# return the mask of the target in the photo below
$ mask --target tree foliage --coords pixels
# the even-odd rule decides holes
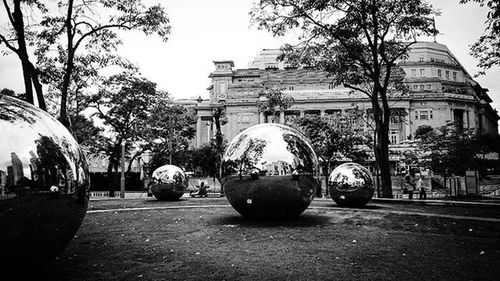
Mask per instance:
[[[460,0],[460,3],[477,2],[482,6],[486,5],[489,9],[485,23],[486,27],[484,32],[475,43],[471,45],[471,53],[475,58],[479,59],[478,65],[482,70],[477,74],[481,75],[486,73],[484,72],[494,66],[500,66],[500,0]]]
[[[32,31],[28,23],[28,16],[25,15],[25,11],[35,9],[40,13],[47,13],[47,9],[41,1],[33,0],[26,1],[20,0],[16,0],[8,1],[4,0],[3,4],[6,15],[8,19],[9,27],[6,33],[0,33],[0,44],[4,44],[7,48],[18,56],[21,62],[25,92],[24,100],[34,105],[34,99],[33,88],[35,88],[36,96],[38,101],[38,105],[42,110],[46,110],[46,107],[41,84],[39,77],[39,71],[35,66],[30,58],[30,54],[28,48],[30,40],[32,37]]]
[[[277,123],[278,122],[277,118],[279,113],[284,111],[293,105],[294,99],[290,96],[283,93],[283,88],[271,86],[266,86],[260,93],[265,96],[266,100],[258,104],[258,108],[260,112],[268,113],[272,118],[272,122]]]
[[[316,153],[326,161],[331,163],[344,157],[352,159],[352,161],[359,163],[364,163],[368,155],[366,151],[366,145],[370,143],[371,139],[368,135],[363,135],[349,127],[341,128],[332,126],[326,119],[318,116],[314,117],[304,117],[299,119],[295,122],[295,126],[301,131],[310,139]]]
[[[7,1],[3,1],[5,9],[13,31],[5,35],[0,33],[0,42],[4,43],[10,50],[18,55],[22,63],[28,102],[33,102],[31,87],[32,82],[37,92],[38,100],[43,102],[43,96],[41,82],[50,83],[53,90],[58,90],[60,99],[59,119],[67,126],[69,125],[67,105],[70,95],[75,94],[89,83],[80,77],[90,77],[91,66],[97,63],[108,66],[113,65],[124,65],[116,55],[117,47],[122,43],[118,31],[137,30],[147,35],[155,34],[166,41],[170,32],[170,24],[164,8],[160,5],[146,6],[142,0],[125,0],[121,1],[99,0],[90,1],[80,0],[56,1],[32,0],[28,1],[18,0],[12,0],[12,4]],[[30,60],[30,46],[35,47],[34,53],[37,58],[36,64]],[[26,9],[36,10],[23,15]],[[25,22],[32,22],[28,27]]]
[[[44,16],[40,24],[44,29],[38,34],[37,55],[40,61],[55,67],[61,68],[58,86],[61,92],[60,113],[60,120],[68,126],[67,113],[67,102],[71,84],[74,79],[76,57],[79,49],[96,49],[105,53],[111,53],[116,51],[116,46],[121,44],[117,30],[139,30],[148,35],[157,34],[165,41],[170,31],[169,20],[163,8],[159,5],[147,7],[139,0],[125,0],[121,1],[99,0],[94,1],[71,0],[67,1],[58,1],[57,6],[57,12]],[[58,51],[54,54],[50,53],[53,49]]]
[[[404,58],[412,44],[407,42],[420,35],[430,35],[436,32],[433,26],[433,18],[437,13],[426,0],[405,0],[401,1],[379,0],[260,0],[254,7],[251,12],[253,22],[277,36],[285,35],[288,31],[293,30],[299,33],[299,42],[296,46],[288,44],[282,47],[284,54],[282,58],[291,65],[314,67],[328,71],[338,85],[342,84],[347,87],[365,94],[371,101],[375,124],[375,154],[381,173],[382,197],[392,197],[388,149],[390,109],[388,100],[393,96],[401,93],[404,88],[402,83],[403,73],[397,66],[398,61]]]
[[[435,172],[441,174],[447,174],[464,175],[467,169],[478,169],[481,165],[479,157],[480,148],[479,143],[480,136],[473,129],[461,129],[454,123],[450,123],[435,130],[430,131],[420,136],[420,147],[427,155],[425,161],[421,161]]]
[[[427,137],[426,136],[434,131],[434,129],[432,126],[428,125],[421,125],[416,129],[415,133],[415,137],[413,138],[418,139],[423,137]]]
[[[155,158],[162,158],[163,163],[177,164],[178,159],[173,159],[174,156],[187,150],[189,145],[188,141],[194,138],[196,132],[192,125],[195,121],[194,118],[195,114],[191,111],[180,105],[173,104],[167,94],[162,97],[157,98],[149,111],[147,120],[145,120],[141,135],[142,142],[146,144],[142,147],[149,147],[153,152]]]

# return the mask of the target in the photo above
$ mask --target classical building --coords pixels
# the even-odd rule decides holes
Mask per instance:
[[[222,128],[223,136],[229,140],[248,127],[265,122],[271,122],[271,118],[258,110],[258,103],[265,101],[264,87],[282,87],[286,95],[293,97],[294,101],[292,106],[279,114],[279,123],[288,123],[294,118],[310,115],[318,115],[330,119],[333,125],[343,123],[357,130],[370,131],[369,123],[359,119],[369,120],[371,104],[365,95],[344,87],[334,85],[331,78],[325,72],[308,68],[287,68],[276,60],[280,50],[272,49],[265,49],[244,69],[235,69],[233,61],[214,61],[215,69],[210,75],[211,84],[208,88],[209,100],[198,100],[196,107],[197,111],[197,135],[192,145],[198,147],[213,139],[215,127],[213,123],[212,110],[216,107],[224,106],[226,110],[227,122]],[[409,87],[409,93],[393,95],[389,101],[391,107],[405,113],[391,118],[390,131],[390,142],[395,145],[413,137],[417,128],[422,125],[429,125],[435,128],[440,127],[451,121],[457,122],[465,128],[474,128],[484,133],[489,132],[497,133],[499,114],[490,106],[491,100],[487,93],[487,89],[482,88],[468,73],[446,46],[435,42],[419,42],[412,45],[408,58],[400,63],[406,75],[403,82]],[[363,112],[363,118],[348,118],[354,109]]]

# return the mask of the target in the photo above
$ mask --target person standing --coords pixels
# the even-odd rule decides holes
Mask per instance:
[[[416,190],[420,191],[419,192],[419,199],[426,199],[426,190],[422,185],[422,175],[420,174],[416,176],[416,184],[415,182]]]
[[[415,174],[413,170],[411,169],[410,168],[409,173],[406,174],[404,180],[405,178],[405,190],[407,190],[408,194],[408,199],[413,199],[413,193],[415,189]]]

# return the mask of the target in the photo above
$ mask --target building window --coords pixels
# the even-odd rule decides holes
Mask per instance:
[[[419,57],[419,62],[423,62],[424,61],[424,57]]]
[[[419,115],[418,111],[415,111],[415,119],[418,120],[419,119]]]
[[[220,94],[221,96],[225,96],[226,92],[226,90],[227,88],[225,83],[220,83]]]
[[[419,112],[418,117],[417,119],[424,120],[428,120],[433,119],[432,110],[419,110],[421,111],[417,111]]]
[[[413,90],[416,90],[414,91],[418,90],[418,85],[413,85]]]
[[[437,73],[438,77],[442,77],[442,70],[440,69],[439,68]]]
[[[288,90],[293,90],[296,88],[293,86],[288,86]]]
[[[431,84],[427,84],[426,87],[426,89],[430,91],[432,88]]]
[[[420,86],[419,84],[420,91],[424,91],[425,87],[424,89],[425,85],[421,84]]]
[[[449,72],[447,69],[445,72],[445,78],[448,79],[450,78]]]
[[[411,69],[412,76],[415,77],[417,76],[417,70],[415,69]]]
[[[335,84],[331,83],[328,85],[328,89],[334,89],[334,85]]]
[[[453,80],[455,80],[456,82],[457,78],[457,72],[453,72]]]
[[[425,77],[425,69],[420,69],[420,75],[421,77]]]
[[[397,115],[393,116],[391,116],[390,119],[390,124],[397,124],[401,123],[401,117]]]
[[[390,142],[391,144],[395,144],[399,143],[399,131],[390,131]]]

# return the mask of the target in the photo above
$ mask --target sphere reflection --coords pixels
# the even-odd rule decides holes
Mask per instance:
[[[229,202],[235,210],[245,217],[278,219],[295,217],[301,214],[310,204],[318,187],[317,174],[317,158],[311,146],[306,138],[296,130],[283,125],[273,124],[260,124],[247,129],[235,137],[228,146],[222,160],[222,187]]]
[[[354,163],[346,163],[339,166],[333,170],[329,177],[329,191],[332,198],[339,206],[364,206],[370,201],[373,195],[374,191],[373,179],[371,174],[368,169],[367,169],[361,165]]]
[[[29,104],[0,94],[0,175],[0,266],[9,269],[36,267],[53,259],[65,248],[77,231],[87,210],[89,195],[89,178],[87,165],[84,156],[75,140],[63,125],[43,111]]]
[[[188,180],[186,174],[178,167],[174,165],[165,165],[158,168],[153,172],[152,177],[152,182],[151,189],[154,196],[159,200],[178,200],[184,193],[188,185]]]

